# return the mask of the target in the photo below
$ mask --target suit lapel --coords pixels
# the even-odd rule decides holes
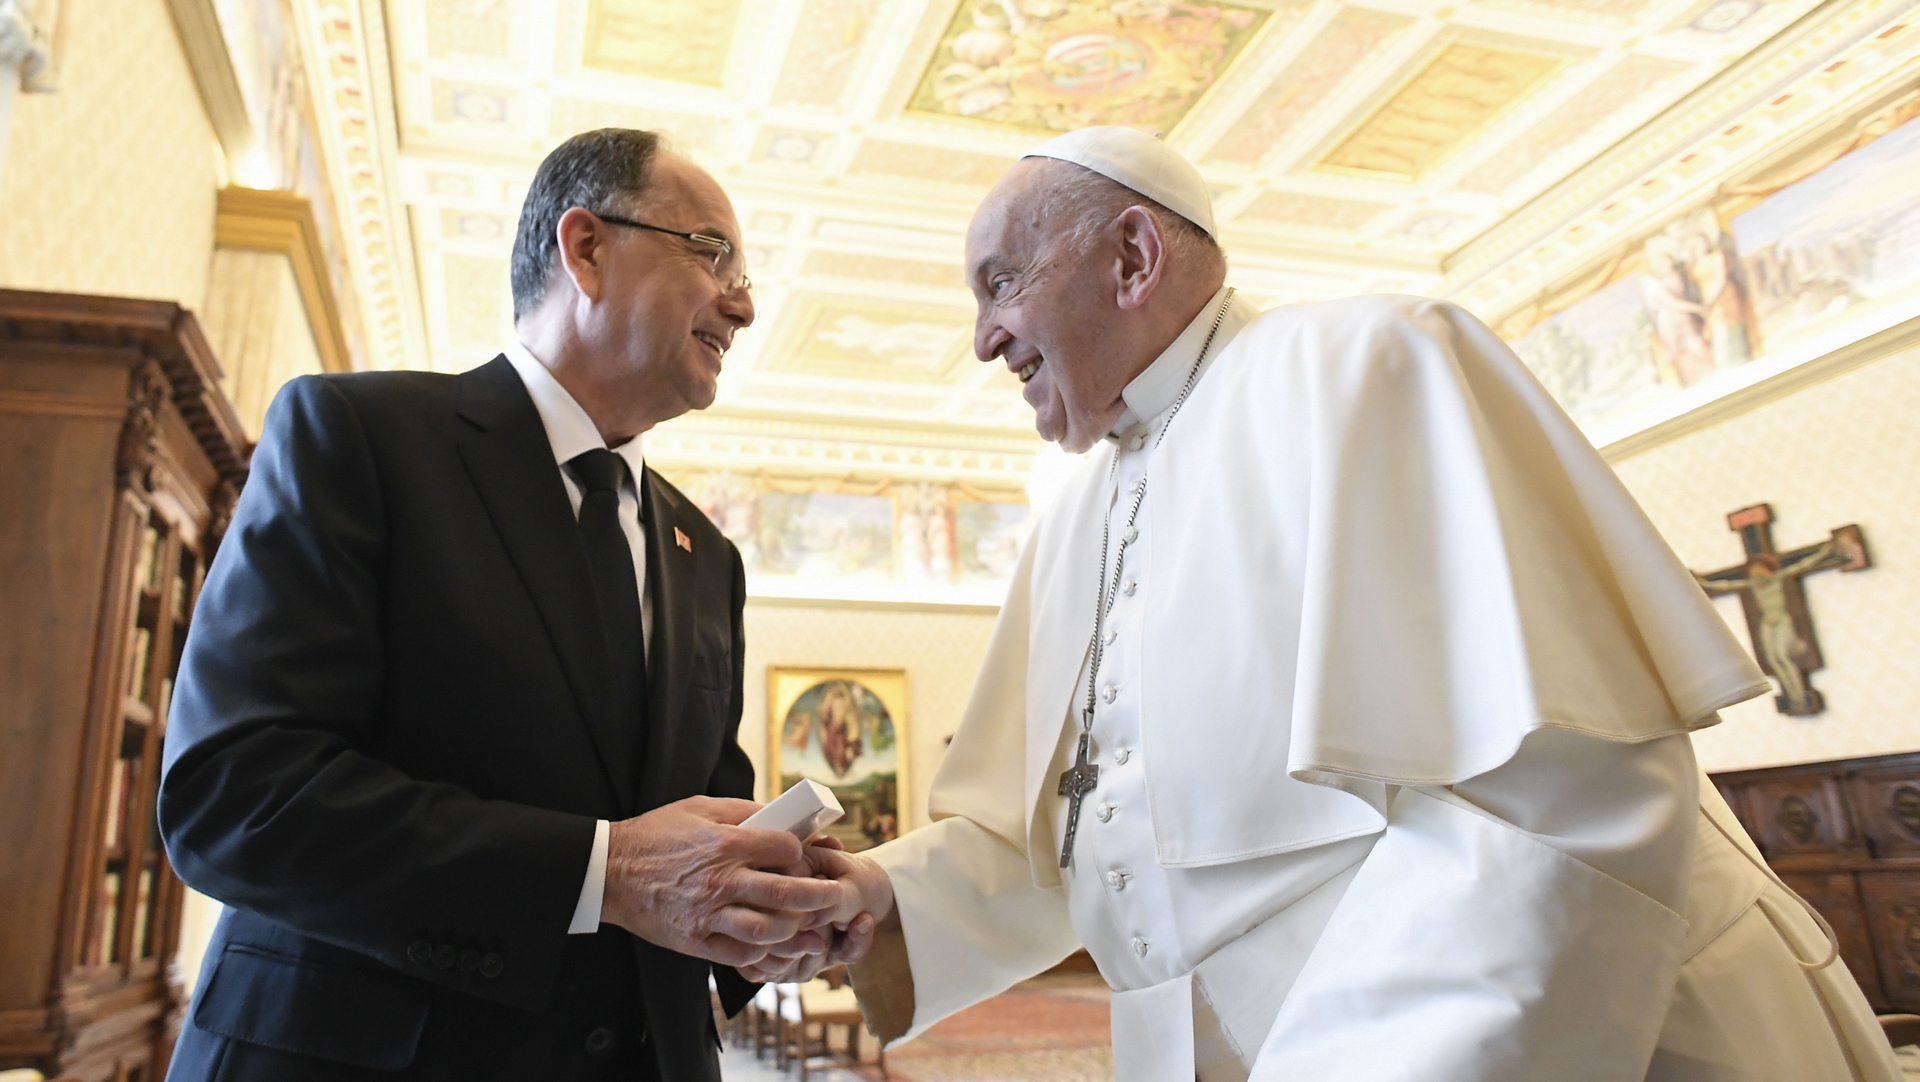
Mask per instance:
[[[700,513],[683,502],[648,467],[642,496],[646,503],[649,592],[653,609],[653,625],[648,654],[648,711],[647,748],[639,795],[645,807],[658,802],[667,794],[691,672],[697,610],[697,564],[693,552],[677,544],[677,538],[690,535],[686,515]]]
[[[553,458],[552,447],[533,402],[505,356],[462,375],[460,415],[474,428],[460,438],[459,450],[471,478],[512,561],[534,601],[600,755],[603,773],[622,810],[632,806],[631,757],[624,735],[627,727],[615,716],[607,651],[587,564],[578,537],[571,504]]]

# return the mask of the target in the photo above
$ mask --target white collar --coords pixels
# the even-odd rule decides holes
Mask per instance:
[[[546,432],[557,464],[563,465],[579,454],[606,446],[593,420],[544,365],[520,342],[512,340],[502,352],[519,375],[533,402]],[[644,464],[641,437],[635,437],[614,450],[626,461],[637,485],[643,474]]]
[[[1224,285],[1202,307],[1187,327],[1153,362],[1123,389],[1122,398],[1126,406],[1110,431],[1110,438],[1119,438],[1143,424],[1153,421],[1173,405],[1212,327],[1212,319],[1219,310],[1228,288]],[[1213,354],[1226,343],[1217,340]]]

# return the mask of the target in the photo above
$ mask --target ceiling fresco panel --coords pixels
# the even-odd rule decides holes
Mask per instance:
[[[879,7],[879,0],[807,0],[770,101],[774,104],[833,108],[840,105]]]
[[[516,23],[524,16],[523,6],[510,0],[424,0],[427,56],[433,60],[460,57],[506,60],[515,56],[514,31]]]
[[[558,97],[551,102],[549,132],[556,139],[564,139],[580,132],[609,127],[637,128],[659,132],[667,136],[671,145],[682,151],[710,151],[724,136],[728,124],[708,116],[656,109],[582,98]]]
[[[521,119],[522,99],[517,92],[496,87],[435,78],[431,83],[432,103],[432,119],[437,123],[476,129],[501,129],[517,126]]]
[[[442,286],[444,293],[448,344],[452,349],[476,355],[498,350],[511,332],[511,300],[508,283],[508,258],[451,253],[442,257]]]
[[[1013,158],[867,138],[857,149],[849,166],[849,172],[856,175],[899,177],[980,188],[990,187],[1014,162]]]
[[[801,274],[902,284],[932,288],[963,290],[966,286],[962,268],[956,265],[894,258],[869,254],[816,250],[807,257],[801,269]]]
[[[1339,12],[1282,72],[1209,152],[1207,162],[1252,166],[1284,138],[1335,88],[1367,60],[1414,22],[1410,17],[1360,8],[1346,8]]]
[[[741,0],[591,0],[588,6],[582,66],[603,71],[715,87],[722,86],[728,54],[740,13]]]
[[[970,341],[973,313],[966,308],[881,301],[860,297],[802,294],[791,298],[782,313],[769,352],[772,359],[762,366],[765,372],[894,383],[951,383],[967,372],[964,362],[971,360]]]
[[[1169,133],[1200,99],[1271,16],[1270,10],[1228,3],[1165,4],[1146,0],[1062,0],[1025,4],[967,0],[955,12],[909,100],[906,111],[923,116],[970,119],[1012,129],[1068,131],[1092,125],[1120,124]]]
[[[1333,198],[1285,191],[1267,191],[1256,199],[1239,215],[1240,219],[1328,229],[1355,231],[1363,228],[1394,207],[1389,204]]]
[[[1604,72],[1587,87],[1468,173],[1456,186],[1462,190],[1494,195],[1501,194],[1533,169],[1588,135],[1616,114],[1670,78],[1690,68],[1679,61],[1629,54]]]
[[[1319,170],[1409,181],[1416,180],[1480,134],[1504,113],[1541,86],[1567,63],[1564,56],[1457,41],[1444,46],[1422,69],[1318,163]]]
[[[1636,21],[1654,4],[1655,0],[1479,0],[1491,8],[1555,17],[1572,17],[1609,26],[1627,26]]]

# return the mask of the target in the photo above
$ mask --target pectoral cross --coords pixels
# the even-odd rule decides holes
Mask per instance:
[[[1859,526],[1848,525],[1832,530],[1828,541],[1783,553],[1775,552],[1769,528],[1773,518],[1770,506],[1762,503],[1729,514],[1728,527],[1740,533],[1747,556],[1745,563],[1695,577],[1710,596],[1740,595],[1756,657],[1765,671],[1779,682],[1782,693],[1774,698],[1779,712],[1795,716],[1816,715],[1824,710],[1823,697],[1810,685],[1808,674],[1824,667],[1801,579],[1805,576],[1823,570],[1859,571],[1871,565]]]
[[[1099,771],[1098,766],[1090,763],[1088,758],[1090,733],[1082,731],[1079,736],[1075,764],[1060,775],[1058,794],[1069,798],[1068,823],[1062,847],[1060,865],[1063,869],[1070,866],[1083,799],[1096,788]]]

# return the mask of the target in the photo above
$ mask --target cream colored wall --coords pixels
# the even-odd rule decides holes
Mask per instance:
[[[1920,348],[1910,348],[1616,463],[1619,474],[1684,561],[1697,571],[1712,571],[1741,561],[1740,538],[1726,527],[1725,514],[1762,501],[1774,506],[1774,542],[1782,551],[1823,540],[1834,526],[1860,523],[1876,566],[1858,573],[1823,572],[1808,580],[1806,593],[1827,667],[1811,678],[1829,705],[1823,715],[1796,719],[1778,713],[1768,697],[1725,710],[1723,725],[1695,736],[1700,761],[1710,771],[1920,750]],[[1737,599],[1716,602],[1743,642],[1751,646]]]
[[[295,376],[322,372],[324,368],[289,255],[279,252],[221,248],[214,251],[201,326],[224,371],[222,386],[251,439],[259,440],[266,410],[280,387]]]
[[[746,640],[745,701],[739,739],[755,763],[762,799],[768,798],[764,769],[767,755],[767,672],[769,666],[811,666],[845,668],[897,668],[906,670],[909,723],[909,790],[905,799],[907,830],[927,823],[927,788],[964,707],[994,624],[995,614],[986,611],[816,607],[799,607],[749,600],[744,617]]]
[[[20,95],[15,101],[0,187],[0,286],[174,300],[197,311],[206,294],[218,179],[214,138],[164,0],[115,0],[65,4],[66,35],[56,93]]]

